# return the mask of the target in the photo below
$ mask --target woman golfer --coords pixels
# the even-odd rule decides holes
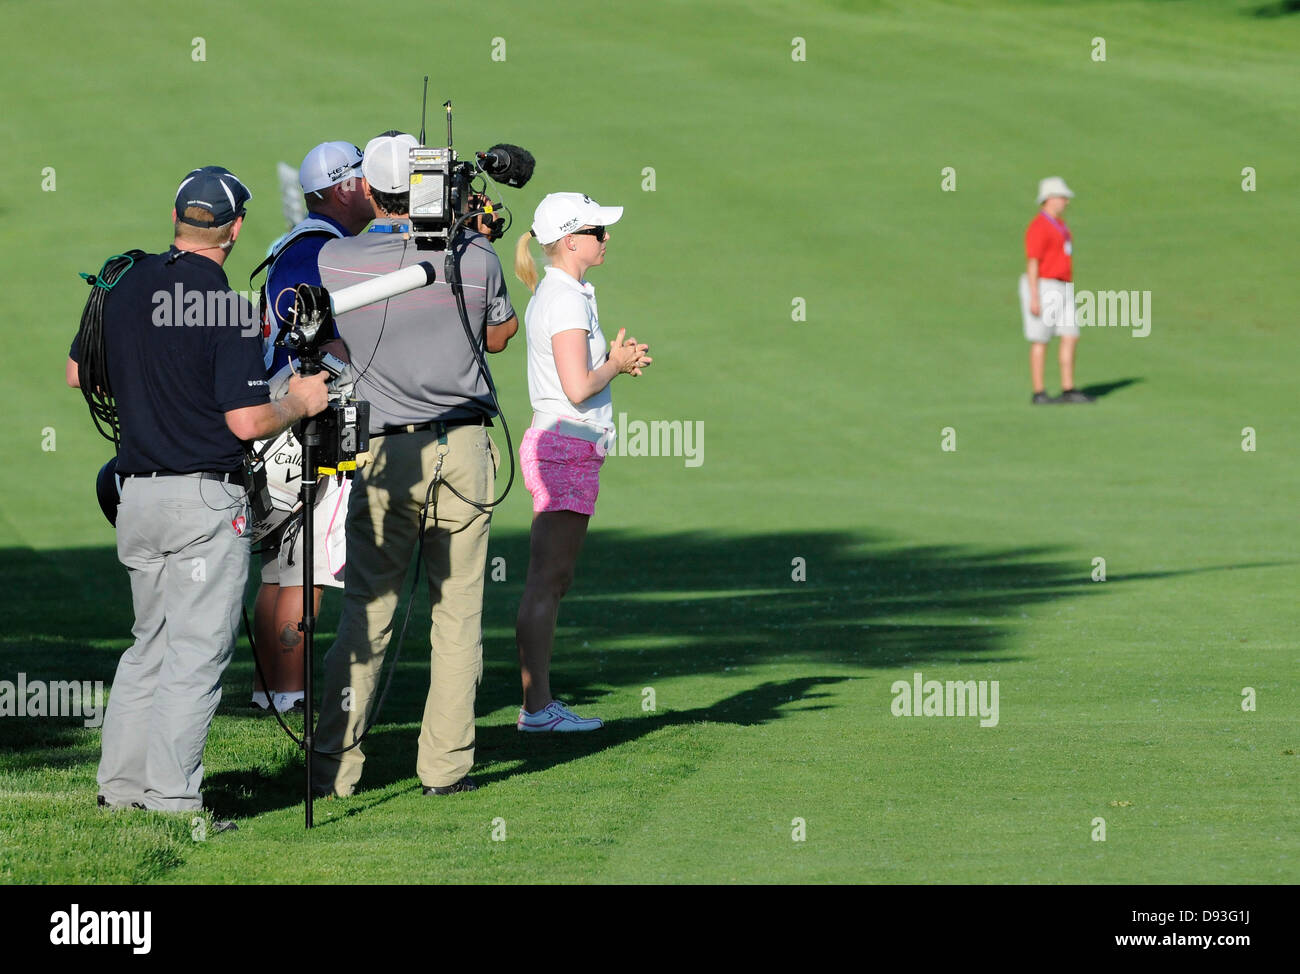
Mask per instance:
[[[602,720],[578,716],[552,697],[549,673],[559,603],[573,580],[575,566],[598,495],[598,474],[614,432],[611,381],[622,372],[637,377],[650,362],[647,345],[626,338],[622,328],[608,348],[598,320],[594,289],[584,278],[589,269],[603,263],[610,234],[607,228],[621,219],[623,207],[602,207],[581,193],[556,193],[546,196],[537,207],[531,231],[520,239],[515,252],[515,275],[534,292],[525,312],[528,384],[534,416],[519,448],[525,483],[533,498],[529,569],[517,619],[517,637],[524,697],[516,728],[525,732],[573,732],[600,729]],[[529,246],[530,237],[536,237],[549,261],[540,284]]]

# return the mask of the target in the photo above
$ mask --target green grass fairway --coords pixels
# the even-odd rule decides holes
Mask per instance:
[[[531,148],[539,164],[528,188],[504,191],[517,220],[499,249],[506,262],[544,192],[576,189],[627,208],[594,281],[610,337],[622,326],[652,346],[653,369],[614,385],[616,414],[703,424],[703,457],[612,457],[573,591],[561,607],[553,683],[561,699],[608,722],[601,734],[525,740],[512,729],[520,694],[512,630],[527,561],[530,500],[520,481],[493,521],[491,551],[506,575],[487,584],[476,793],[426,800],[413,773],[428,673],[427,598],[421,593],[357,796],[317,804],[317,829],[303,832],[300,755],[273,724],[247,715],[252,656],[240,645],[206,751],[206,800],[216,816],[239,818],[239,832],[208,836],[186,816],[101,813],[93,806],[100,734],[75,719],[0,717],[0,881],[7,883],[511,882],[1300,883],[1296,507],[1300,468],[1296,357],[1300,15],[1271,2],[698,2],[457,5],[453,22],[427,3],[391,3],[372,18],[353,5],[226,3],[194,61],[196,21],[155,3],[117,1],[86,22],[83,4],[8,3],[2,68],[7,177],[0,185],[0,319],[6,338],[0,529],[0,680],[110,680],[132,621],[128,583],[93,495],[93,474],[110,453],[62,372],[87,289],[75,275],[128,248],[165,249],[174,187],[192,166],[221,163],[249,182],[255,197],[228,272],[238,288],[283,226],[274,167],[328,138],[361,142],[390,127],[418,130],[421,75],[430,74],[429,144],[442,144],[441,102],[452,97],[461,153],[506,140]],[[1015,285],[1037,180],[1056,173],[1070,182],[1078,288],[1151,292],[1151,330],[1084,329],[1078,384],[1102,394],[1095,406],[1032,407]],[[893,684],[933,681],[998,681],[999,718],[895,716]],[[523,333],[492,362],[516,441],[529,422]],[[317,639],[321,656],[333,640],[340,598],[329,595]],[[521,318],[528,293],[510,277]],[[1052,346],[1047,387],[1060,391]]]

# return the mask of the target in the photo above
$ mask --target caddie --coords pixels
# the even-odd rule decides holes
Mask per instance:
[[[294,288],[299,284],[321,285],[317,256],[328,241],[354,236],[368,225],[374,213],[364,192],[360,148],[347,141],[322,142],[307,153],[299,169],[300,184],[307,203],[308,216],[271,245],[263,265],[268,267],[263,300],[264,359],[273,388],[287,381],[289,354],[273,345],[294,304]],[[295,513],[263,545],[260,589],[255,602],[254,630],[261,673],[255,670],[252,705],[263,712],[303,708],[304,635],[298,627],[303,617],[303,543],[301,514]],[[351,480],[337,476],[325,480],[318,489],[314,512],[313,591],[315,611],[318,615],[325,586],[342,590],[346,548],[344,525]],[[291,433],[266,446],[264,452],[271,475],[285,470],[290,491],[299,483],[292,478],[301,459],[300,448]],[[340,343],[327,348],[343,358]],[[262,685],[263,673],[272,687]]]

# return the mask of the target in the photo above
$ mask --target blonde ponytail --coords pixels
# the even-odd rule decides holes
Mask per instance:
[[[532,231],[523,233],[516,246],[515,253],[515,273],[517,278],[529,288],[530,292],[535,292],[539,277],[536,265],[529,249],[529,242],[532,238]]]

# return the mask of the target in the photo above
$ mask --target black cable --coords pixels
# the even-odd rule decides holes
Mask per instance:
[[[284,721],[281,716],[281,712],[276,709],[271,685],[262,669],[252,628],[249,622],[246,606],[241,606],[244,625],[252,652],[257,674],[262,683],[271,710],[280,726],[301,751],[304,745],[303,739],[298,737]]]
[[[122,254],[114,255],[106,260],[97,275],[80,274],[92,288],[84,307],[76,339],[79,384],[98,432],[112,442],[116,452],[120,447],[120,422],[109,377],[103,315],[107,295],[134,263],[147,255],[142,250],[134,249]]]
[[[453,291],[460,319],[471,348],[489,391],[489,395],[505,434],[510,462],[510,471],[507,484],[500,496],[489,502],[479,502],[466,497],[447,481],[442,481],[459,499],[487,514],[506,499],[513,484],[516,474],[513,443],[505,415],[498,398],[496,388],[486,361],[481,343],[475,339],[469,319],[460,277],[459,258],[455,250],[455,242],[460,231],[469,219],[485,214],[485,209],[467,213],[455,223],[449,236],[448,251],[445,260],[444,277]]]
[[[384,308],[379,331],[369,359],[361,372],[354,375],[353,380],[354,390],[356,385],[367,373],[373,362],[386,327],[387,313],[390,299],[385,299]],[[342,329],[338,328],[336,323],[335,330],[347,351],[350,364],[352,359],[351,349],[342,333]],[[404,237],[402,251],[398,259],[397,269],[401,269],[410,241]]]
[[[409,621],[419,577],[419,560],[417,566],[402,627],[397,642],[384,686],[373,710],[374,717],[355,741],[339,750],[323,750],[318,747],[311,748],[314,754],[337,756],[359,746],[378,723],[378,718],[389,691],[400,659],[401,649]],[[253,655],[256,671],[263,685],[270,707],[280,726],[300,750],[304,750],[304,741],[294,733],[283,720],[275,705],[271,685],[262,669],[252,627],[248,621],[246,605],[243,609],[243,621]],[[420,551],[423,544],[423,523],[420,535]],[[304,586],[304,598],[313,596],[308,594],[308,586]]]

